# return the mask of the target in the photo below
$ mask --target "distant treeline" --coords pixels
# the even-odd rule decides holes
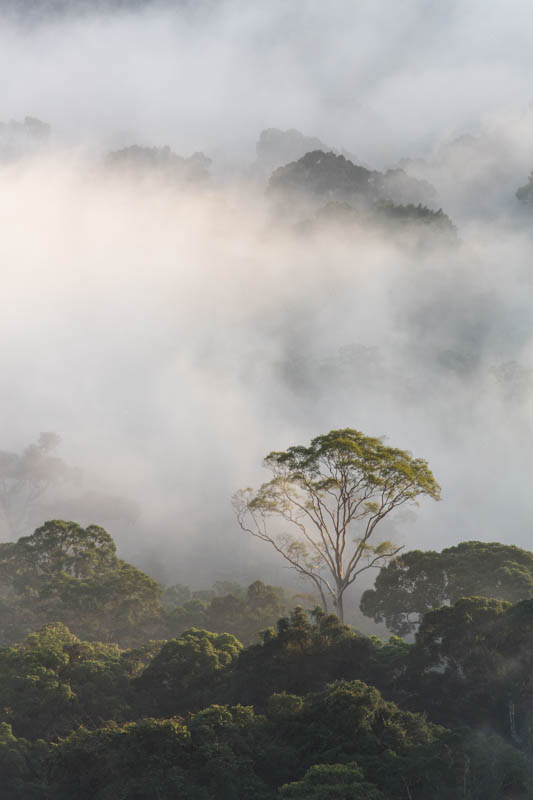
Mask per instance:
[[[228,581],[219,581],[210,589],[195,590],[182,584],[164,587],[137,567],[118,558],[113,538],[100,526],[92,525],[85,528],[73,522],[52,519],[29,536],[0,545],[0,644],[13,644],[49,622],[62,622],[76,635],[89,641],[113,642],[125,647],[139,646],[150,640],[169,639],[192,627],[207,629],[216,633],[230,632],[245,644],[256,642],[260,633],[297,605],[312,609],[319,601],[318,595],[297,593],[255,581],[247,587]],[[416,631],[424,614],[468,596],[481,596],[514,603],[533,597],[533,553],[511,545],[481,542],[464,542],[441,552],[419,550],[400,553],[379,570],[374,587],[364,592],[360,604],[361,613],[379,623],[384,623],[391,632],[404,636]]]
[[[51,621],[60,621],[82,638],[92,641],[116,642],[122,646],[136,646],[152,639],[167,639],[191,627],[206,628],[215,632],[229,631],[246,644],[257,639],[259,631],[272,625],[283,614],[300,602],[311,606],[316,602],[311,595],[297,594],[256,581],[246,588],[234,583],[219,582],[210,590],[195,590],[179,584],[166,588],[134,566],[118,558],[114,541],[103,528],[93,525],[84,529],[76,523],[57,520],[47,522],[28,537],[22,537],[16,542],[0,544],[0,644],[12,644]]]

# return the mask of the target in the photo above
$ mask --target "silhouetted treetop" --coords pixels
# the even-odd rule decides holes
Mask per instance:
[[[344,156],[321,150],[316,150],[307,153],[301,158],[275,170],[270,178],[269,187],[270,194],[278,197],[284,194],[313,196],[317,199],[344,201],[361,206],[383,202],[398,204],[415,204],[431,202],[436,191],[425,181],[421,181],[409,176],[401,169],[388,170],[384,173],[355,164]]]
[[[115,170],[141,176],[155,175],[180,182],[202,182],[208,179],[211,160],[202,153],[197,152],[186,158],[174,153],[169,146],[157,147],[145,147],[133,145],[107,154],[106,165]]]
[[[522,203],[526,205],[533,205],[533,171],[530,175],[526,184],[518,188],[516,192],[516,196],[518,200]]]

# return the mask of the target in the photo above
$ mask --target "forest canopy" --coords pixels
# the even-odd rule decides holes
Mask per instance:
[[[462,597],[477,595],[514,602],[533,597],[533,553],[514,546],[491,542],[462,542],[462,543],[439,552],[417,550],[399,554],[381,569],[375,581],[374,588],[364,592],[361,599],[361,611],[378,622],[385,622],[389,630],[404,635],[416,630],[420,620],[427,611],[454,603]]]
[[[184,796],[196,800],[259,797],[269,800],[278,797],[403,798],[407,787],[412,798],[450,800],[459,796],[474,800],[530,797],[529,767],[521,746],[528,740],[527,715],[533,696],[528,677],[533,663],[523,646],[525,623],[530,628],[530,607],[472,598],[428,615],[415,644],[386,643],[356,633],[333,616],[319,611],[311,618],[300,609],[278,622],[277,629],[264,633],[263,643],[243,649],[235,638],[192,629],[174,640],[129,650],[81,641],[60,624],[49,625],[19,645],[1,649],[0,775],[7,798],[108,797],[110,791],[123,798]],[[510,666],[508,653],[519,646],[525,659]],[[510,690],[514,705],[514,723],[510,729],[506,701]]]

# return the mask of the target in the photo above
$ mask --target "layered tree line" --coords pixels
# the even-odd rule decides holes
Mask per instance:
[[[524,800],[533,794],[533,553],[499,543],[465,542],[443,551],[406,551],[384,536],[400,507],[440,497],[440,489],[426,461],[353,429],[341,429],[267,456],[265,463],[272,477],[258,489],[242,490],[233,501],[242,528],[274,549],[315,594],[296,596],[257,581],[246,587],[224,582],[196,592],[180,583],[166,588],[118,557],[113,539],[101,526],[54,520],[0,547],[0,796],[28,800],[96,799],[149,800],[231,800],[299,798],[309,800]],[[386,639],[363,635],[342,621],[344,596],[368,570],[376,570],[375,586],[361,595],[361,610],[395,634]]]

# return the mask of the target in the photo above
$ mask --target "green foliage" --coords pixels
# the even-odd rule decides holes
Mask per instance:
[[[452,606],[445,606],[427,613],[424,617],[416,637],[416,649],[417,657],[422,657],[425,669],[444,668],[465,674],[475,676],[479,668],[486,672],[486,660],[489,654],[486,652],[485,639],[495,620],[511,606],[508,602],[481,597],[469,597],[460,599]]]
[[[407,786],[414,797],[424,798],[444,773],[440,762],[449,749],[445,731],[427,722],[422,715],[411,714],[384,700],[376,689],[356,681],[335,683],[296,702],[286,697],[285,706],[290,705],[289,713],[280,714],[280,702],[274,702],[274,716],[261,717],[248,707],[211,706],[182,720],[150,720],[88,732],[81,730],[54,747],[48,770],[48,789],[55,798],[77,797],[81,798],[182,797],[228,800],[251,797],[272,799],[279,787],[288,783],[298,784],[282,790],[282,796],[302,796],[313,775],[319,776],[331,797],[344,797],[337,790],[341,787],[362,791],[361,783],[378,800],[380,790],[388,797],[401,797]],[[333,768],[316,769],[316,765],[338,765]],[[356,753],[360,770],[353,765]]]
[[[113,540],[102,528],[58,521],[45,524],[31,536],[0,546],[0,579],[4,615],[14,631],[39,619],[56,618],[18,644],[0,647],[0,784],[6,800],[183,798],[187,800],[272,800],[276,797],[340,800],[457,800],[524,800],[532,796],[527,757],[533,745],[533,598],[514,603],[491,596],[453,597],[471,586],[516,598],[529,591],[533,573],[533,554],[503,545],[468,543],[437,553],[408,553],[381,572],[369,602],[380,592],[400,625],[407,607],[412,614],[438,600],[446,603],[425,612],[413,645],[393,636],[386,642],[359,634],[319,607],[310,614],[299,607],[262,631],[260,643],[245,647],[227,629],[240,630],[250,642],[259,626],[276,620],[288,596],[258,581],[246,588],[225,584],[198,593],[179,586],[169,590],[162,609],[158,584],[117,558]],[[377,513],[371,491],[414,499],[420,491],[438,498],[438,487],[425,464],[354,431],[336,431],[312,441],[310,448],[294,448],[267,456],[275,476],[316,492],[335,492],[346,475],[357,474],[370,493],[363,498],[362,525]],[[122,624],[132,641],[144,641],[148,629],[166,630],[188,614],[208,622],[214,630],[190,628],[174,639],[122,651],[117,645],[81,640],[58,620],[70,620],[93,640],[101,630],[108,637]],[[371,559],[389,552],[390,542],[373,544]]]
[[[281,797],[290,800],[385,800],[385,796],[376,787],[364,781],[363,773],[355,762],[347,764],[339,764],[315,765],[308,770],[302,780],[282,786],[280,790]]]
[[[342,678],[364,680],[392,693],[400,676],[405,672],[410,646],[393,637],[388,643],[358,634],[333,615],[316,608],[310,618],[301,608],[297,608],[290,615],[279,620],[276,629],[266,629],[262,643],[243,650],[234,666],[232,678],[232,698],[234,702],[251,703],[263,708],[271,695],[282,692],[302,695],[321,688],[327,683]]]
[[[209,608],[208,619],[208,625],[209,629],[217,632],[230,631],[245,643],[253,640],[261,629],[271,626],[283,613],[285,606],[284,597],[273,587],[267,586],[260,581],[256,581],[247,588],[245,597],[241,599],[232,595],[214,598]]]
[[[416,644],[412,651],[410,668],[413,672],[413,682],[418,685],[418,708],[422,705],[436,718],[447,724],[457,725],[462,723],[490,725],[498,729],[501,723],[499,717],[504,706],[497,678],[496,665],[497,655],[491,644],[491,631],[496,620],[509,606],[506,602],[482,598],[473,597],[460,599],[454,606],[446,606],[427,613],[424,617],[416,638]]]
[[[189,733],[185,726],[178,720],[168,720],[160,721],[147,719],[139,723],[131,723],[121,726],[112,725],[92,732],[81,729],[69,737],[54,749],[47,767],[46,776],[50,794],[57,800],[70,800],[75,797],[81,800],[132,800],[136,798],[173,798],[178,796],[191,800],[207,800],[207,794],[195,793],[182,765],[185,759]]]
[[[361,600],[361,611],[378,622],[385,622],[391,631],[404,635],[416,630],[421,614],[448,603],[455,603],[460,597],[479,596],[507,600],[514,603],[533,596],[533,554],[514,546],[472,541],[448,548],[439,553],[431,551],[412,551],[399,555],[380,571],[376,579],[374,589],[365,591]]]
[[[183,633],[179,638],[166,642],[137,681],[137,688],[143,695],[148,708],[152,709],[151,713],[168,716],[180,713],[186,710],[197,709],[211,702],[213,698],[224,694],[224,686],[229,674],[229,669],[242,649],[241,643],[231,634],[216,634],[193,628]]]
[[[261,800],[273,797],[253,770],[254,716],[251,710],[213,706],[190,718],[185,722],[177,719],[163,720],[148,719],[138,723],[109,727],[93,732],[81,730],[56,747],[49,763],[48,774],[48,789],[55,800],[71,800],[72,796],[83,800],[134,799],[173,800],[177,797],[187,800],[247,800],[251,797]]]
[[[165,591],[149,576],[117,557],[113,539],[103,528],[93,525],[84,528],[73,522],[56,520],[45,523],[30,536],[20,538],[17,542],[0,544],[0,643],[9,644],[21,640],[30,632],[50,622],[60,621],[76,634],[88,640],[114,641],[126,647],[139,645],[151,639],[179,635],[192,626],[218,633],[230,632],[246,643],[256,640],[261,630],[274,624],[283,612],[295,602],[296,596],[281,589],[255,581],[246,589],[230,582],[219,582],[211,590],[191,591],[189,587],[176,584]]]
[[[0,719],[11,725],[16,735],[34,739],[41,737],[51,740],[69,732],[82,723],[93,728],[108,719],[120,720],[127,718],[129,711],[129,683],[139,668],[139,655],[123,653],[116,645],[82,642],[60,623],[46,625],[39,633],[31,634],[23,644],[0,649]]]
[[[524,800],[532,795],[532,789],[528,764],[522,753],[499,736],[478,731],[463,733],[461,760],[462,764],[457,765],[463,773],[463,784],[472,800],[499,800],[503,798],[523,798]]]
[[[497,737],[471,733],[467,729],[452,733],[427,722],[424,715],[409,713],[384,700],[376,689],[358,681],[340,681],[330,685],[320,692],[299,699],[282,696],[269,703],[270,744],[264,749],[260,767],[279,784],[298,784],[286,790],[289,796],[307,796],[304,790],[314,791],[311,775],[322,776],[332,797],[342,796],[343,779],[354,779],[354,792],[358,792],[357,778],[369,784],[368,793],[381,791],[386,798],[410,797],[414,800],[454,800],[458,797],[482,799],[484,791],[495,800],[506,795],[527,798],[529,789],[526,761],[520,753]],[[362,773],[352,775],[339,769],[335,781],[336,770],[305,771],[316,765],[352,765],[355,760]]]
[[[40,800],[43,796],[43,783],[42,776],[44,765],[50,749],[49,745],[42,740],[32,743],[22,738],[16,738],[9,724],[2,722],[0,726],[0,777],[1,795],[4,800]]]
[[[521,747],[529,747],[532,741],[533,699],[533,600],[523,601],[513,606],[503,601],[474,597],[461,599],[454,606],[437,609],[425,615],[410,654],[404,680],[404,690],[411,693],[413,707],[427,710],[432,717],[449,726],[465,724],[489,728],[508,738]]]
[[[30,800],[174,798],[190,800],[272,800],[276,797],[439,800],[500,800],[505,797],[523,800],[531,796],[526,758],[516,745],[528,752],[533,668],[533,600],[514,605],[485,598],[467,598],[426,615],[414,646],[394,637],[386,643],[355,633],[335,617],[318,610],[310,617],[300,608],[263,633],[263,643],[245,649],[230,635],[191,630],[178,639],[125,652],[112,645],[82,642],[60,624],[48,626],[21,645],[0,650],[0,776],[6,797]],[[499,730],[507,739],[463,727],[465,722]],[[426,708],[432,717],[460,727],[453,732],[427,719]],[[403,702],[410,710],[384,698],[376,685]],[[509,729],[509,700],[517,723]]]
[[[0,547],[0,584],[3,604],[6,612],[0,635],[5,643],[10,643],[49,622],[60,621],[84,638],[115,641],[128,645],[142,642],[161,631],[161,588],[157,582],[133,566],[117,558],[115,545],[111,536],[101,527],[92,525],[84,529],[76,523],[56,520],[47,522],[31,535]]]
[[[201,593],[197,591],[191,592],[189,588],[177,585],[166,590],[163,596],[163,604],[169,609],[166,625],[169,634],[178,635],[188,628],[193,627],[204,628],[217,633],[227,632],[233,634],[242,642],[246,644],[257,640],[261,630],[273,625],[277,620],[289,607],[293,607],[301,596],[295,596],[279,588],[266,585],[260,581],[255,581],[245,589],[237,584],[221,583],[216,584],[213,590]],[[202,602],[200,596],[207,596],[207,602]],[[312,604],[314,599],[310,596],[306,598]]]
[[[314,438],[308,447],[294,446],[282,452],[272,452],[264,460],[274,477],[255,491],[247,488],[234,496],[234,506],[240,526],[247,532],[270,545],[303,577],[313,582],[321,597],[326,611],[329,597],[342,620],[344,594],[362,572],[382,564],[398,553],[401,548],[389,543],[375,542],[375,531],[380,522],[399,506],[416,503],[419,497],[426,495],[436,500],[440,499],[440,488],[424,460],[414,458],[406,451],[386,446],[382,441],[352,429],[341,429]],[[282,521],[293,533],[276,534],[275,521]]]
[[[166,588],[162,596],[162,603],[165,609],[170,612],[182,606],[191,600],[191,591],[188,586],[181,584],[175,584]]]

